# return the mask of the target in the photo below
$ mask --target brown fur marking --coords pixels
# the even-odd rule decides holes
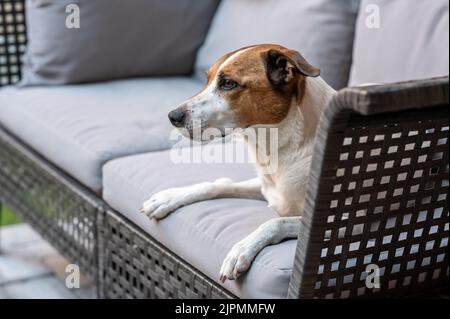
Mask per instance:
[[[208,70],[207,75],[208,80],[205,89],[210,86],[212,82],[218,75],[223,78],[227,78],[235,81],[239,84],[238,88],[228,91],[220,91],[221,96],[228,100],[230,107],[234,114],[235,119],[239,127],[245,128],[249,126],[260,124],[266,125],[277,124],[285,119],[290,109],[293,98],[297,98],[299,106],[304,94],[305,82],[305,77],[298,73],[288,82],[284,86],[282,90],[275,90],[269,80],[267,74],[267,68],[266,64],[268,52],[272,50],[276,50],[283,54],[290,57],[295,52],[278,45],[269,44],[265,45],[258,45],[245,47],[234,51],[225,55],[215,62],[213,66]],[[233,55],[244,50],[243,52],[227,65],[223,66],[224,62]]]

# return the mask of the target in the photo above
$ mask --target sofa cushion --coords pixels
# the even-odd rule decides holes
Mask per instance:
[[[220,267],[225,257],[234,244],[252,232],[262,223],[277,216],[274,212],[270,210],[265,202],[247,199],[218,199],[199,202],[181,208],[159,222],[152,221],[138,211],[143,202],[156,192],[172,187],[180,187],[224,177],[228,177],[238,181],[255,177],[255,170],[251,164],[194,164],[176,164],[171,157],[169,150],[147,154],[137,155],[110,161],[103,167],[103,197],[109,205],[122,214],[172,251],[208,276],[213,280],[218,281]],[[240,298],[286,298],[296,247],[296,240],[288,240],[280,244],[266,247],[256,258],[247,274],[237,281],[225,281],[225,287]],[[220,143],[210,147],[220,148]]]
[[[76,0],[27,0],[26,11],[28,42],[22,85],[41,85],[89,82],[141,76],[186,75],[192,73],[196,52],[205,37],[219,0],[179,0],[175,2],[164,0]],[[77,28],[76,17],[79,10],[79,28]]]
[[[362,0],[357,24],[353,56],[353,63],[351,73],[350,85],[358,85],[368,83],[386,83],[447,75],[449,74],[449,0],[425,0],[412,2],[409,0]]]
[[[205,42],[197,54],[196,72],[199,77],[211,66],[213,62],[223,55],[239,48],[254,44],[275,43],[300,51],[308,61],[322,70],[322,77],[337,89],[347,86],[350,67],[355,23],[357,15],[359,0],[338,1],[334,0],[238,0],[222,0],[213,21]]]
[[[17,88],[11,87],[0,89],[0,124],[16,135],[41,154],[93,190],[97,191],[101,190],[101,167],[106,161],[122,156],[167,148],[171,145],[168,133],[172,128],[167,118],[168,111],[201,88],[201,84],[189,78],[160,78],[127,80],[97,84],[50,87]]]

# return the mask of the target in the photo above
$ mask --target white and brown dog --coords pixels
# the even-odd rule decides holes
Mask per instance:
[[[276,45],[257,45],[241,49],[226,55],[218,60],[208,72],[208,82],[204,90],[168,114],[173,125],[188,132],[189,137],[193,138],[194,122],[200,123],[202,129],[213,127],[219,129],[223,138],[226,134],[227,128],[245,128],[276,127],[278,131],[278,168],[275,173],[267,174],[256,160],[258,178],[241,182],[234,182],[226,178],[186,187],[168,189],[155,194],[143,204],[142,212],[154,219],[162,219],[179,207],[203,200],[228,197],[261,199],[268,201],[268,206],[278,213],[280,217],[268,221],[235,245],[228,254],[222,265],[220,272],[220,281],[235,279],[247,270],[256,256],[265,246],[278,243],[286,238],[297,238],[311,162],[314,138],[320,115],[328,102],[335,92],[320,76],[320,70],[309,64],[298,52]],[[259,145],[248,145],[255,154]]]

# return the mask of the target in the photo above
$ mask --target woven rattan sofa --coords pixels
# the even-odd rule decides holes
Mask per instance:
[[[313,164],[299,239],[282,245],[295,247],[293,264],[288,273],[289,283],[285,290],[285,298],[342,298],[401,297],[432,292],[448,287],[449,270],[448,249],[449,225],[448,188],[449,76],[390,84],[347,88],[338,92],[322,116],[315,146]],[[235,298],[240,288],[233,283],[223,286],[213,274],[207,274],[185,255],[174,251],[148,233],[139,220],[119,212],[107,191],[95,191],[47,158],[0,121],[0,200],[32,226],[70,261],[77,264],[96,284],[99,297],[114,298]],[[0,86],[12,85],[20,80],[21,59],[26,43],[23,1],[16,0],[0,0]],[[103,170],[104,179],[112,178],[121,166],[134,166],[137,158],[130,156],[106,164]],[[366,266],[375,263],[380,270],[380,288],[366,288]],[[140,160],[155,170],[147,160],[162,154],[142,154]],[[216,205],[228,206],[226,198]],[[129,187],[124,196],[133,196]]]

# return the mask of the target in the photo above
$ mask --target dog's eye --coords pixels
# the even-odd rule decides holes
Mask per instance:
[[[220,88],[227,91],[231,90],[237,87],[238,85],[238,83],[230,79],[223,79],[220,84]]]

